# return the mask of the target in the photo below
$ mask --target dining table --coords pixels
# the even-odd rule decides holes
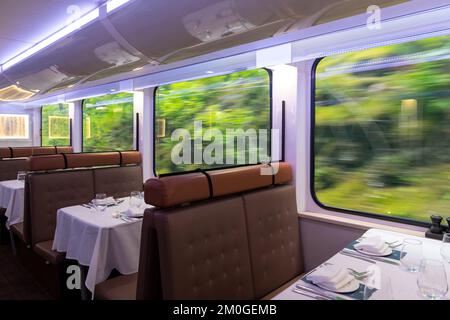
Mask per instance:
[[[432,259],[441,263],[445,269],[447,287],[450,288],[450,265],[440,254],[442,242],[437,240],[404,234],[396,232],[378,229],[370,229],[357,239],[315,268],[309,271],[291,284],[284,290],[272,298],[272,300],[420,300],[425,299],[419,288],[418,282],[419,272],[408,271],[400,262],[400,258],[408,254],[408,251],[402,252],[402,247],[405,241],[421,241],[422,259]],[[338,293],[325,289],[310,281],[309,274],[326,265],[354,271],[361,275],[370,273],[372,278],[378,278],[379,285],[369,284],[367,278],[356,280],[359,284],[358,290],[350,293]],[[368,255],[355,251],[354,245],[359,239],[379,237],[394,247],[390,256],[382,257]]]
[[[25,184],[24,180],[9,180],[5,181],[0,181],[0,208],[6,208],[5,216],[7,217],[6,226],[9,229],[11,225],[17,224],[23,222],[24,206],[24,194]]]
[[[90,205],[79,205],[62,208],[57,211],[57,221],[54,240],[52,249],[66,254],[66,259],[74,259],[82,266],[88,267],[85,282],[86,288],[94,295],[96,285],[108,279],[114,269],[125,275],[138,272],[142,223],[143,218],[129,218],[123,215],[130,207],[129,198],[116,199],[121,203],[108,207],[102,211]],[[145,209],[153,207],[143,203],[137,210],[143,213]]]

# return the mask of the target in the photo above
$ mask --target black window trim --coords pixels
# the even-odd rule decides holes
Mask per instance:
[[[359,211],[329,206],[322,203],[317,196],[315,189],[315,124],[316,126],[315,117],[315,111],[316,103],[315,99],[316,87],[316,72],[319,64],[325,57],[321,57],[314,61],[311,72],[311,90],[310,113],[310,164],[310,193],[315,203],[321,208],[325,210],[355,215],[370,218],[417,226],[422,227],[430,227],[431,223],[421,221],[412,219],[373,213]]]
[[[46,106],[50,106],[48,105],[42,105],[40,108],[40,146],[43,147],[72,147],[72,143],[73,139],[72,134],[73,136],[72,123],[72,119],[70,119],[70,110],[69,113],[69,145],[65,146],[43,146],[42,136],[43,138],[42,131],[42,122],[43,118],[42,116],[43,108]]]
[[[134,111],[134,106],[133,108],[133,140],[134,140],[136,136],[136,143],[135,141],[134,149],[128,150],[116,150],[94,151],[84,151],[84,116],[85,100],[90,99],[95,97],[87,97],[89,98],[82,99],[81,102],[81,126],[80,130],[81,134],[81,152],[84,153],[106,152],[114,152],[121,151],[119,152],[134,151],[140,151],[139,148],[139,142],[137,138],[140,134],[136,131],[140,129],[139,128],[138,120],[139,120],[137,116],[139,113]],[[122,92],[117,92],[115,93],[108,93],[103,95],[112,95],[121,93]],[[134,125],[135,121],[137,125]],[[133,102],[134,100],[134,95],[133,97]]]
[[[186,174],[196,172],[198,172],[198,170],[181,171],[166,173],[158,175],[156,169],[156,145],[155,141],[156,133],[156,99],[157,91],[160,86],[154,87],[153,96],[153,127],[152,156],[153,161],[152,165],[152,169],[154,177],[161,177],[166,176]],[[273,128],[273,74],[271,69],[265,68],[257,68],[257,70],[265,70],[269,77],[269,133]],[[261,164],[260,162],[256,164],[238,164],[229,166],[217,167],[205,169],[202,171],[208,171],[226,169],[249,166]],[[270,147],[268,151],[270,158],[272,155],[272,140],[270,136]],[[223,74],[223,75],[235,73],[240,72],[249,71],[251,70],[241,70]],[[188,81],[194,81],[192,80],[185,80]],[[215,77],[214,75],[209,77]]]

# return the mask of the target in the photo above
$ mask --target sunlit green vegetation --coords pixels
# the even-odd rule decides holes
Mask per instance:
[[[156,170],[158,174],[192,170],[199,168],[224,167],[225,164],[176,164],[171,161],[171,152],[178,141],[172,141],[171,136],[174,131],[181,128],[186,129],[194,136],[194,121],[202,121],[203,132],[209,129],[219,129],[223,134],[226,142],[226,129],[256,129],[270,129],[270,77],[267,70],[259,69],[206,78],[160,86],[156,91],[155,111],[156,115],[155,128],[155,158]],[[267,153],[265,149],[251,150],[247,147],[245,151],[248,164],[249,154],[258,154],[259,160]],[[224,157],[230,153],[235,154],[235,150],[224,148]],[[210,141],[204,141],[204,146],[208,145]]]
[[[42,107],[41,130],[42,140],[41,142],[42,146],[70,146],[70,131],[69,108],[68,104],[55,104],[53,105],[46,105]]]
[[[327,57],[318,64],[317,71],[315,119],[315,191],[320,202],[327,206],[352,210],[401,217],[428,222],[430,213],[435,212],[450,217],[450,36],[443,36],[408,43],[392,45],[358,52]]]
[[[83,152],[106,151],[111,151],[115,150],[119,151],[130,150],[134,149],[133,143],[134,139],[133,114],[133,93],[120,93],[90,98],[83,101]]]

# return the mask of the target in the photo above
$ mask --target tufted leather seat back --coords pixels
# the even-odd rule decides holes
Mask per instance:
[[[251,260],[253,275],[255,296],[259,299],[291,280],[302,272],[302,263],[301,259],[297,209],[296,205],[295,188],[291,185],[286,185],[243,194]]]
[[[232,197],[202,204],[165,211],[155,212],[154,222],[157,232],[160,257],[161,277],[163,285],[163,299],[254,299],[250,260],[243,203],[241,197]]]
[[[55,172],[48,174],[32,174],[28,175],[28,184],[29,214],[31,233],[31,241],[34,246],[37,243],[53,239],[56,225],[56,212],[60,208],[86,203],[92,200],[94,196],[94,175],[92,170],[75,171]],[[23,217],[27,220],[27,215]]]
[[[143,187],[142,168],[139,166],[129,166],[125,167],[103,168],[94,170],[95,189],[96,193],[104,193],[109,196],[118,197],[124,197],[129,196],[131,191],[142,191]]]
[[[0,181],[11,180],[17,179],[17,175],[18,171],[26,171],[27,169],[27,163],[26,159],[7,159],[3,160],[0,160]]]

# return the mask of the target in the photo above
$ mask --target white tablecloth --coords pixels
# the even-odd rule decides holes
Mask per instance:
[[[95,285],[106,280],[114,268],[123,274],[131,274],[138,271],[142,219],[137,219],[132,222],[127,222],[112,216],[113,212],[122,212],[128,209],[129,201],[127,197],[124,202],[118,206],[108,208],[103,212],[99,212],[80,206],[75,206],[59,209],[57,213],[57,224],[53,246],[53,250],[66,253],[66,258],[77,260],[80,265],[89,266],[85,284],[88,289],[94,294]],[[151,206],[146,205],[142,210]]]
[[[0,207],[7,209],[5,214],[7,218],[6,225],[8,229],[12,225],[23,222],[24,202],[24,181],[12,180],[6,181],[0,181]]]
[[[418,273],[411,273],[403,270],[398,266],[382,262],[376,262],[376,266],[380,268],[381,277],[389,277],[391,281],[393,300],[416,300],[424,298],[420,294],[417,284],[417,279]],[[423,258],[437,259],[443,261],[447,272],[447,279],[450,289],[450,265],[441,259],[440,250],[440,241],[425,238],[421,238],[399,233],[392,232],[376,229],[369,229],[364,236],[371,236],[378,235],[382,237],[385,241],[389,242],[397,240],[402,241],[410,238],[421,240],[423,244]],[[343,268],[352,268],[359,271],[365,271],[371,264],[371,263],[343,255],[338,253],[327,261],[328,262]],[[304,282],[301,279],[273,298],[275,300],[311,300],[312,298],[293,292],[296,284]],[[396,250],[402,250],[400,245]]]

